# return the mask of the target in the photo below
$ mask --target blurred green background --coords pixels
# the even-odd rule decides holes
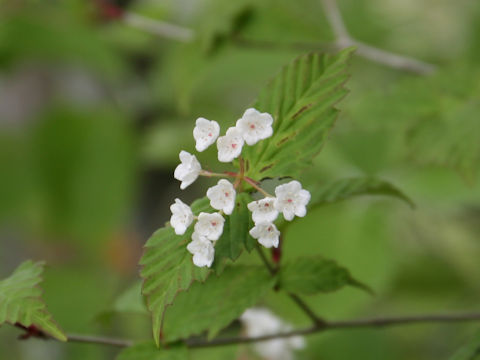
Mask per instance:
[[[0,13],[0,278],[6,277],[23,259],[47,260],[43,295],[52,314],[66,332],[109,335],[141,339],[150,339],[149,318],[133,314],[112,314],[112,302],[138,278],[138,263],[145,240],[170,217],[169,206],[180,194],[179,183],[172,178],[180,150],[194,151],[192,132],[195,119],[201,116],[219,121],[223,130],[238,119],[267,81],[284,65],[304,51],[287,44],[310,43],[313,51],[334,38],[319,0],[259,0],[255,1],[193,0],[74,1],[1,0]],[[364,197],[322,207],[290,227],[285,245],[285,258],[314,253],[335,259],[377,292],[373,297],[353,289],[306,299],[326,319],[471,310],[479,309],[480,287],[480,186],[478,180],[480,153],[480,2],[473,0],[339,0],[339,5],[348,28],[354,38],[378,47],[438,64],[438,70],[432,76],[420,76],[392,69],[355,56],[351,66],[350,95],[338,106],[343,110],[329,141],[311,169],[300,179],[307,189],[342,177],[370,175],[389,180],[403,190],[417,205],[415,210],[394,199]],[[435,324],[373,330],[337,331],[308,337],[308,348],[297,354],[299,359],[447,359],[480,325],[470,324]],[[7,326],[0,327],[0,360],[113,359],[117,350],[91,345],[65,344],[42,340],[16,341],[18,330]],[[120,16],[123,10],[192,28],[196,39],[187,43],[166,39],[127,24]],[[273,292],[264,303],[293,324],[306,325],[309,321],[284,297]],[[193,359],[249,359],[243,349],[194,350]],[[201,180],[180,195],[187,203],[202,195],[211,180]],[[204,167],[217,171],[214,148],[198,156]]]

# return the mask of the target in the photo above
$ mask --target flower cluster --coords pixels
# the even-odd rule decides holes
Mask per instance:
[[[285,220],[291,221],[296,216],[303,217],[306,213],[306,206],[310,199],[310,193],[302,188],[301,184],[297,180],[277,186],[275,190],[275,196],[270,195],[257,186],[255,181],[244,176],[242,166],[240,173],[231,173],[217,174],[202,170],[201,165],[195,156],[185,151],[181,151],[179,156],[181,163],[175,168],[174,177],[181,182],[180,188],[184,189],[194,182],[200,175],[225,177],[232,176],[237,178],[234,184],[225,179],[220,179],[216,185],[208,189],[206,194],[212,208],[219,211],[214,213],[201,213],[196,217],[188,205],[177,198],[170,208],[172,213],[170,222],[177,235],[183,235],[191,224],[197,219],[191,240],[186,249],[193,254],[193,261],[196,266],[203,267],[209,267],[213,264],[215,243],[222,235],[225,219],[222,215],[231,215],[235,206],[236,188],[240,181],[246,181],[260,192],[264,194],[266,198],[248,203],[255,225],[248,233],[266,248],[278,247],[280,234],[274,223],[281,212]],[[262,113],[250,107],[236,123],[235,127],[230,127],[224,136],[220,136],[220,127],[218,123],[204,118],[198,118],[193,133],[196,144],[196,149],[200,152],[205,150],[216,141],[218,152],[218,160],[222,162],[230,162],[240,156],[244,145],[254,145],[261,140],[268,138],[273,134],[273,117],[267,113]]]
[[[252,308],[246,310],[240,318],[245,328],[247,336],[254,337],[269,335],[290,331],[292,328],[290,325],[285,323],[268,310],[261,308]],[[296,336],[284,339],[279,338],[256,343],[253,347],[262,358],[270,360],[289,360],[293,359],[293,350],[297,349],[301,349],[305,347],[305,342],[302,336]]]

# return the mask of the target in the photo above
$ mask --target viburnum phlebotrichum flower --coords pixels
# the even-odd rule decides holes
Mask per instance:
[[[229,163],[239,158],[240,169],[238,173],[231,172],[217,173],[203,170],[195,155],[182,150],[179,155],[181,162],[175,170],[174,177],[181,181],[180,189],[185,189],[201,175],[209,177],[216,176],[224,177],[214,186],[210,187],[206,194],[212,208],[219,211],[212,213],[201,212],[196,218],[189,206],[177,198],[170,208],[172,213],[170,222],[177,235],[183,235],[191,224],[196,220],[190,243],[187,245],[187,249],[193,256],[193,263],[200,267],[211,267],[214,261],[215,245],[222,235],[225,221],[224,215],[231,215],[235,208],[237,192],[244,189],[239,185],[244,181],[266,197],[248,203],[247,207],[252,213],[252,219],[255,225],[248,233],[261,245],[268,248],[279,246],[280,232],[274,223],[280,212],[285,220],[290,221],[296,216],[301,217],[306,215],[306,206],[310,200],[310,193],[302,188],[301,184],[295,180],[277,186],[275,190],[275,196],[269,194],[259,186],[258,182],[246,176],[243,160],[240,156],[244,145],[254,145],[260,141],[269,138],[273,133],[273,117],[269,114],[251,108],[246,110],[234,127],[229,127],[224,136],[220,136],[220,127],[216,121],[198,118],[193,133],[196,142],[195,147],[200,152],[205,150],[216,141],[219,161]],[[236,181],[232,184],[227,178],[234,177]]]

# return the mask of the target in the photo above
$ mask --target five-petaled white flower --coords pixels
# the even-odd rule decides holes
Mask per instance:
[[[219,137],[217,141],[218,155],[218,160],[221,162],[231,162],[241,154],[242,148],[244,144],[244,140],[240,131],[240,130],[235,127],[230,127],[227,131],[225,136]]]
[[[194,216],[190,207],[177,198],[174,203],[170,207],[172,214],[170,222],[174,229],[177,235],[183,235],[194,219]]]
[[[228,181],[224,179],[220,179],[216,185],[212,187],[207,190],[207,196],[210,200],[210,204],[214,209],[219,210],[223,210],[224,214],[230,215],[234,209],[236,193],[234,188],[232,184]]]
[[[196,125],[193,131],[193,135],[196,142],[196,150],[200,152],[204,151],[206,149],[215,142],[220,132],[220,128],[219,124],[215,121],[211,121],[207,119],[201,117],[196,120]]]
[[[273,120],[272,116],[268,113],[261,113],[253,108],[248,108],[245,112],[241,118],[237,121],[236,126],[241,132],[243,137],[245,141],[248,145],[252,145],[256,144],[259,140],[265,139],[269,137],[273,134],[272,124]]]
[[[269,197],[256,201],[250,202],[247,206],[252,213],[252,218],[255,223],[264,222],[272,222],[276,219],[278,215],[278,211],[274,207],[275,198]]]
[[[294,180],[286,184],[280,185],[276,187],[275,192],[276,196],[275,207],[276,211],[282,212],[285,219],[291,221],[295,216],[302,217],[306,215],[306,206],[310,200],[311,196],[307,190],[304,190],[299,182]]]
[[[248,232],[253,238],[257,239],[260,244],[267,248],[278,247],[279,241],[280,232],[273,223],[269,222],[264,222],[260,223],[256,223],[254,227]]]
[[[194,231],[199,235],[205,236],[208,239],[213,241],[218,240],[223,232],[224,223],[225,219],[218,213],[211,213],[213,214],[201,212],[198,217],[198,220],[194,227]]]
[[[181,162],[176,168],[174,172],[174,178],[181,181],[180,188],[183,190],[195,181],[199,175],[201,170],[201,166],[196,157],[186,151],[182,150],[179,155]]]
[[[247,336],[252,337],[256,337],[291,331],[292,326],[284,322],[268,310],[263,308],[250,308],[245,311],[240,318],[246,329]],[[263,359],[270,360],[293,360],[293,350],[297,349],[301,349],[305,347],[305,342],[301,335],[282,339],[281,338],[255,343],[254,348]]]
[[[214,258],[214,248],[212,242],[205,237],[195,232],[192,235],[192,241],[187,245],[187,249],[193,256],[193,262],[196,266],[201,267],[205,266],[210,267],[213,262]]]

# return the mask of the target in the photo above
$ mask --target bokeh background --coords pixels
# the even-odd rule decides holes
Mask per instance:
[[[0,278],[6,277],[23,259],[47,260],[43,294],[49,309],[65,331],[148,339],[151,332],[148,316],[113,312],[114,300],[138,279],[138,261],[146,238],[169,218],[169,206],[180,193],[178,182],[172,178],[180,150],[194,151],[192,132],[195,119],[201,116],[218,121],[224,129],[240,117],[262,87],[285,64],[303,52],[317,50],[334,38],[319,0],[263,0],[249,1],[199,0],[65,1],[1,0],[0,13]],[[337,260],[377,292],[373,297],[353,289],[306,299],[321,314],[329,319],[480,309],[480,187],[478,182],[480,154],[480,2],[473,0],[339,0],[340,10],[353,37],[381,48],[438,64],[438,70],[432,76],[419,76],[355,57],[351,66],[350,94],[340,105],[341,115],[326,147],[300,180],[308,187],[349,176],[370,175],[389,180],[405,192],[417,205],[415,210],[392,198],[364,197],[322,207],[290,227],[284,251],[286,258],[315,252]],[[296,354],[298,359],[348,360],[353,359],[446,359],[479,328],[480,324],[435,324],[373,330],[337,331],[308,337],[308,348]],[[117,350],[91,345],[65,344],[42,340],[16,341],[18,330],[7,326],[0,327],[0,360],[113,359]],[[152,19],[167,21],[193,29],[196,40],[185,43],[156,35],[123,21],[124,10]],[[292,324],[304,325],[309,322],[286,298],[272,293],[264,303]],[[216,359],[255,358],[240,348],[193,351],[193,359]],[[202,194],[211,181],[202,179],[180,195],[188,203]],[[214,149],[198,156],[208,169],[217,170]]]

